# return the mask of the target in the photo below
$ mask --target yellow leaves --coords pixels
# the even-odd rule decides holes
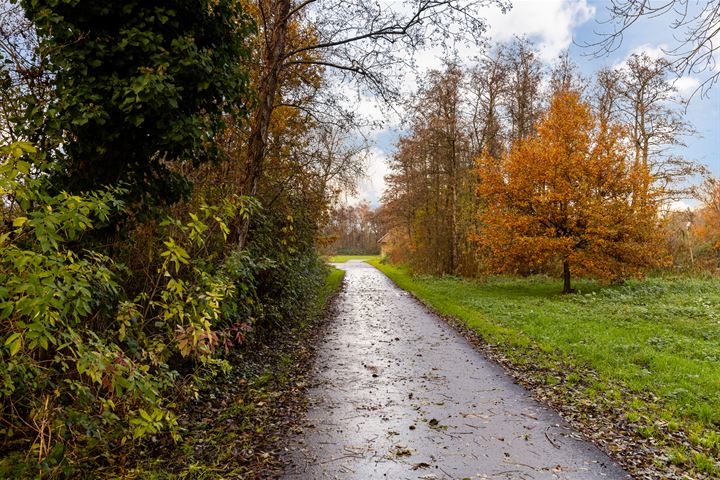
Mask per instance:
[[[180,265],[189,263],[190,258],[186,250],[180,246],[176,244],[175,240],[171,237],[162,243],[168,248],[160,254],[175,266],[175,273],[179,272]]]
[[[118,337],[121,342],[126,338],[127,333],[127,329],[131,327],[133,322],[139,320],[141,316],[138,305],[132,302],[124,301],[119,304],[118,311],[116,318],[118,323],[120,324],[118,330]]]
[[[37,152],[36,148],[31,143],[20,141],[19,142],[15,142],[8,145],[4,145],[0,146],[0,157],[9,157],[13,159],[18,159],[25,155],[33,154]],[[24,166],[16,165],[16,167],[23,173],[27,174],[29,170],[29,167],[26,163],[22,162]]]
[[[5,346],[9,348],[10,355],[15,356],[19,351],[23,344],[23,340],[21,332],[15,332],[8,337],[5,342]]]
[[[691,227],[692,236],[702,244],[706,244],[716,251],[720,251],[720,181],[716,179],[709,179],[703,187],[704,192],[704,205],[694,216]]]

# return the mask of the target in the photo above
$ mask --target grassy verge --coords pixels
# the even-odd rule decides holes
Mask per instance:
[[[106,472],[98,472],[98,478],[113,478],[159,480],[183,479],[202,480],[232,478],[252,479],[277,478],[283,472],[280,457],[282,440],[304,407],[305,372],[313,356],[312,341],[318,320],[323,316],[331,300],[341,287],[345,272],[331,267],[316,302],[313,314],[308,319],[299,319],[295,327],[261,344],[257,344],[238,353],[232,358],[233,370],[227,377],[217,379],[203,389],[198,399],[188,401],[179,406],[179,421],[184,430],[181,441],[174,443],[167,438],[160,438],[128,463],[125,468],[109,467]]]
[[[660,470],[666,475],[690,472],[699,477],[717,478],[720,453],[720,278],[652,278],[642,282],[633,281],[621,286],[602,286],[593,282],[578,282],[579,295],[561,295],[559,282],[543,278],[491,278],[480,281],[414,276],[405,269],[370,261],[402,288],[409,291],[442,315],[455,318],[479,336],[524,383],[546,397],[573,420],[585,425],[592,435],[605,439],[606,447],[620,456],[629,455],[616,436],[625,435],[651,455],[652,466],[637,460],[636,473],[642,468]]]
[[[381,256],[375,255],[337,255],[328,257],[328,262],[333,263],[343,263],[349,260],[362,260],[366,261],[379,260]]]
[[[329,301],[340,289],[345,275],[345,271],[331,267],[328,275],[326,278],[324,287],[318,299],[317,308],[317,315],[321,314],[325,309]]]

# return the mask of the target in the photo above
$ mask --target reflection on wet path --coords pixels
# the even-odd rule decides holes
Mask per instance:
[[[487,360],[443,322],[377,270],[364,262],[352,261],[336,266],[346,270],[345,285],[337,304],[337,311],[319,347],[313,374],[313,387],[309,390],[310,408],[301,431],[292,435],[288,453],[286,479],[574,479],[618,479],[630,478],[604,454],[574,431],[553,411],[535,401],[497,366]]]

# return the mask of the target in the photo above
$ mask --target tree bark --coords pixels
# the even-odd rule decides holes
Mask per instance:
[[[259,81],[256,106],[251,119],[250,134],[248,143],[247,158],[246,195],[257,196],[259,183],[262,176],[266,152],[268,131],[274,107],[279,81],[280,74],[285,55],[291,0],[278,0],[273,5],[274,9],[272,25],[265,25],[266,30],[270,28],[263,61],[263,72]],[[241,250],[245,244],[251,219],[247,218],[241,225],[238,241],[238,246]]]
[[[571,279],[570,262],[566,257],[563,261],[563,283],[564,281],[563,290],[563,294],[569,294],[574,292],[571,286]]]

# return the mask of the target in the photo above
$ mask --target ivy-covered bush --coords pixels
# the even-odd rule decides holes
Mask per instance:
[[[213,136],[222,131],[228,118],[243,118],[251,95],[248,62],[251,54],[250,43],[255,27],[244,3],[234,0],[125,0],[119,3],[88,0],[16,0],[33,27],[38,39],[38,55],[43,58],[54,88],[48,100],[28,94],[21,124],[29,126],[24,138],[42,140],[53,160],[64,166],[54,171],[56,185],[74,193],[121,181],[127,182],[124,196],[138,208],[154,208],[159,205],[169,205],[190,194],[190,184],[179,169],[170,168],[173,162],[199,163],[221,157]]]

